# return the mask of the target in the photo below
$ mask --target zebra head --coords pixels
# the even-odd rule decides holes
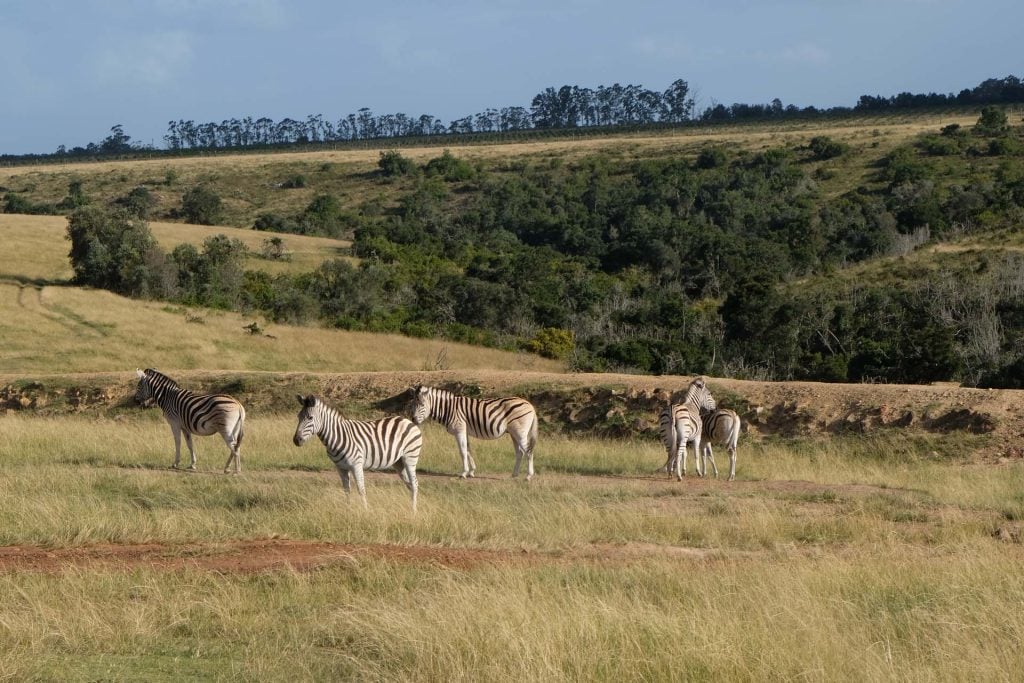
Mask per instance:
[[[432,411],[433,397],[433,393],[431,387],[419,386],[414,389],[413,421],[416,425],[420,425],[429,419]]]
[[[149,407],[156,398],[152,386],[149,381],[148,372],[137,369],[136,373],[139,381],[136,390],[134,398],[136,403],[144,407]]]
[[[298,415],[298,422],[293,439],[294,444],[300,447],[314,435],[318,432],[322,422],[322,404],[317,397],[311,395],[307,397],[297,395],[298,402],[303,406]]]
[[[715,400],[712,396],[703,378],[699,377],[692,381],[688,388],[684,399],[684,403],[691,403],[697,406],[699,410],[703,412],[715,410],[717,406]]]

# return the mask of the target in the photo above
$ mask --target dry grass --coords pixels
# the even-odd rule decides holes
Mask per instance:
[[[481,368],[559,371],[559,364],[536,356],[434,340],[415,339],[401,336],[266,324],[264,335],[252,335],[243,328],[254,320],[239,314],[178,307],[124,298],[105,291],[65,287],[41,287],[0,284],[0,314],[6,322],[0,329],[0,374],[36,374],[115,371],[143,367],[240,370],[249,369],[330,372],[434,369],[440,358],[451,369]]]
[[[538,449],[539,474],[532,484],[510,480],[511,444],[474,441],[481,479],[421,476],[420,513],[411,516],[406,492],[394,474],[373,475],[368,481],[369,511],[345,499],[320,445],[297,449],[289,442],[295,419],[288,415],[252,415],[242,477],[216,475],[225,454],[213,439],[200,439],[200,474],[170,473],[171,435],[154,410],[117,419],[0,417],[2,542],[64,546],[97,543],[220,543],[238,539],[278,537],[420,549],[421,557],[344,555],[310,573],[285,569],[248,575],[181,569],[68,568],[56,575],[19,570],[0,575],[0,677],[69,680],[219,678],[261,679],[570,680],[808,679],[817,680],[1010,680],[1024,663],[1018,644],[1024,633],[1024,582],[1019,575],[1023,546],[994,539],[991,532],[1021,513],[1024,466],[983,467],[929,455],[942,440],[868,438],[742,444],[738,482],[671,481],[648,474],[663,458],[657,443],[571,439],[543,434]],[[430,425],[422,465],[426,472],[452,473],[459,468],[451,436]],[[431,562],[429,550],[464,549],[499,553],[464,567]]]
[[[0,240],[9,247],[0,254],[0,279],[57,282],[69,280],[73,275],[68,256],[71,244],[66,238],[67,220],[62,216],[29,216],[0,213]],[[181,243],[191,243],[200,248],[204,240],[213,235],[222,234],[241,241],[249,248],[252,255],[245,268],[272,272],[305,272],[313,270],[326,260],[337,258],[348,258],[350,243],[342,240],[294,235],[277,235],[284,240],[285,248],[291,255],[290,261],[269,261],[258,257],[264,241],[275,234],[244,229],[157,222],[150,222],[149,226],[162,248],[168,252]]]

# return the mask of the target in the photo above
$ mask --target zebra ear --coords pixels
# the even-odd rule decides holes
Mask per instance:
[[[416,393],[419,394],[425,394],[428,392],[429,388],[425,386],[421,385],[416,388]]]
[[[141,370],[140,369],[136,369],[136,374],[139,379],[141,379],[145,377],[145,373]]]
[[[306,397],[300,394],[296,394],[296,397],[298,401],[301,405],[305,406],[307,405],[306,401]]]

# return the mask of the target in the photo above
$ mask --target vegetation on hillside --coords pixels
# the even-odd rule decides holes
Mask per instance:
[[[904,278],[848,281],[835,276],[855,264],[881,258],[908,257],[923,245],[1017,229],[1024,214],[1024,132],[999,108],[985,108],[974,129],[948,125],[877,158],[870,178],[835,196],[820,189],[841,167],[849,146],[819,134],[805,146],[772,147],[760,152],[710,145],[695,156],[636,159],[594,154],[566,164],[557,158],[501,164],[469,164],[447,152],[420,165],[395,152],[382,152],[376,182],[394,197],[388,205],[365,204],[352,211],[330,196],[320,194],[300,214],[261,214],[256,227],[317,234],[351,231],[358,264],[333,260],[302,276],[244,272],[240,244],[211,237],[202,250],[182,245],[167,257],[176,274],[160,295],[191,304],[260,310],[279,322],[321,321],[340,328],[398,332],[530,350],[568,361],[575,369],[718,374],[784,379],[922,382],[957,379],[973,384],[1015,386],[1024,357],[1024,304],[1020,303],[1021,261],[1016,255],[945,261],[942,268]]]

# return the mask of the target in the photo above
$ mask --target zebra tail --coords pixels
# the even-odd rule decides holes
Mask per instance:
[[[531,426],[528,441],[529,452],[532,454],[538,438],[538,428],[539,418],[535,412]]]

